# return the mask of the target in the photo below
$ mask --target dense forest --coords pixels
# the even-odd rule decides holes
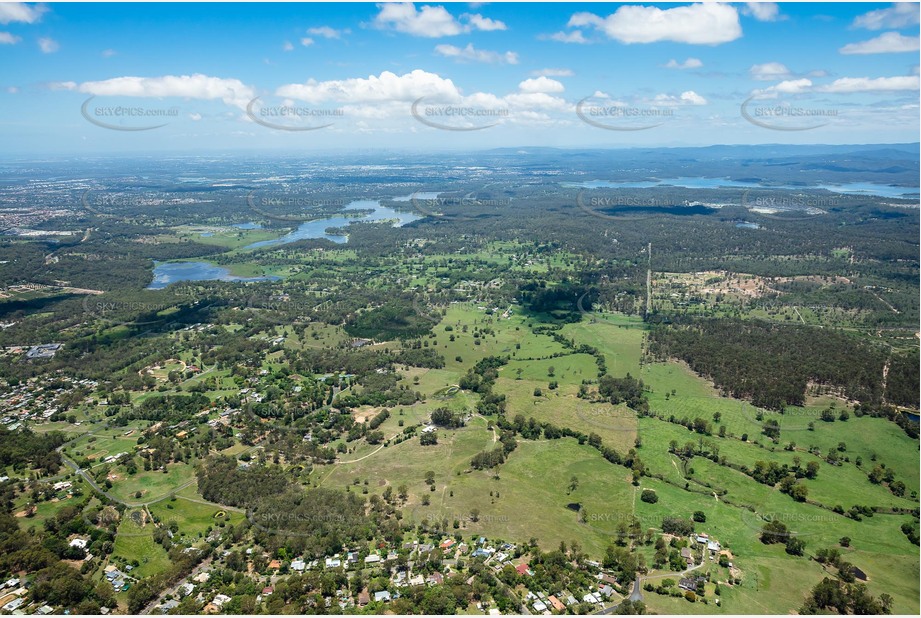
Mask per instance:
[[[295,554],[305,552],[309,555],[318,557],[335,553],[343,547],[359,540],[371,540],[379,527],[365,515],[365,500],[355,494],[320,488],[304,492],[302,488],[289,480],[282,468],[257,465],[241,468],[233,458],[216,456],[202,462],[197,471],[199,491],[205,499],[222,504],[243,507],[260,543],[273,549],[285,547]]]
[[[56,474],[61,466],[61,458],[56,449],[66,441],[66,436],[60,432],[51,432],[43,434],[37,434],[27,428],[21,431],[10,431],[5,428],[0,428],[0,466],[11,466],[15,470],[25,470],[31,467],[38,469],[47,474]]]
[[[805,400],[807,385],[814,382],[837,389],[848,398],[872,404],[881,402],[883,395],[883,370],[886,360],[885,353],[841,332],[804,326],[771,324],[753,320],[713,319],[686,319],[656,326],[649,335],[649,349],[654,356],[664,359],[672,357],[684,360],[697,372],[713,380],[724,393],[733,397],[750,399],[754,405],[778,411],[789,405],[802,405]],[[908,362],[890,366],[890,379],[910,381],[910,375],[895,377],[893,371],[909,373],[913,370]],[[913,369],[917,381],[917,366]]]

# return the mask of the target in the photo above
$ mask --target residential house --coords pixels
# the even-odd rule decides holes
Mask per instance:
[[[548,597],[548,601],[553,609],[553,610],[558,611],[565,611],[565,606],[555,595],[551,595]]]
[[[16,610],[20,607],[25,603],[25,599],[21,598],[16,599],[12,600],[2,606],[2,609],[5,611],[12,612]]]
[[[212,599],[211,604],[219,608],[224,604],[231,600],[231,597],[224,594],[218,594]]]
[[[696,591],[699,583],[707,582],[707,578],[702,576],[698,576],[696,577],[688,578],[684,578],[680,579],[678,583],[678,587],[682,589],[692,591]]]
[[[176,599],[171,599],[160,604],[157,609],[161,614],[165,614],[179,606],[179,603]]]
[[[608,584],[612,586],[618,583],[616,578],[608,574],[601,573],[598,578],[602,583]]]
[[[443,575],[439,572],[435,572],[428,576],[426,580],[429,585],[440,585],[444,583],[444,579]]]

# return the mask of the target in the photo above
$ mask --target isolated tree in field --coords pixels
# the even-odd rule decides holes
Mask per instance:
[[[776,520],[772,520],[763,525],[760,537],[763,544],[784,543],[789,536],[789,533],[787,527],[783,522]]]
[[[569,483],[569,487],[568,485],[569,490],[568,493],[571,493],[577,489],[579,482],[577,476],[573,475],[570,480]]]
[[[420,438],[420,444],[423,446],[437,445],[437,436],[435,432],[430,432],[428,433],[423,433]]]

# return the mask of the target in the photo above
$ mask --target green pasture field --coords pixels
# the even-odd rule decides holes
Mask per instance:
[[[204,536],[209,528],[218,528],[222,524],[237,524],[243,521],[244,515],[235,511],[228,510],[218,506],[197,503],[183,497],[177,497],[173,499],[164,500],[149,507],[151,513],[158,518],[160,523],[167,526],[174,522],[178,525],[179,533],[184,536],[194,538]]]
[[[195,481],[194,468],[184,463],[172,463],[167,465],[165,474],[162,470],[140,471],[130,477],[121,466],[117,469],[120,479],[113,482],[113,487],[109,490],[112,495],[130,504],[141,503],[147,503],[162,499],[174,492],[180,487]],[[141,497],[134,497],[137,491],[141,492]]]
[[[126,515],[119,525],[110,561],[125,561],[130,563],[135,559],[141,564],[130,573],[131,577],[141,578],[158,574],[168,569],[171,563],[165,550],[153,540],[154,523],[148,521],[141,527],[130,515]]]

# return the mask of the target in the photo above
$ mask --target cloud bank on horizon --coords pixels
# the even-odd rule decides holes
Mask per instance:
[[[796,142],[917,141],[919,128],[919,4],[880,4],[868,12],[865,5],[744,3],[542,5],[540,12],[513,4],[440,4],[395,3],[300,6],[226,5],[220,15],[195,5],[48,5],[25,3],[0,3],[0,52],[8,69],[0,79],[0,107],[6,120],[0,129],[6,143],[25,148],[39,143],[50,149],[194,148],[206,143],[219,148],[446,147],[537,145],[570,146]],[[154,131],[137,129],[162,108],[179,111]],[[126,135],[99,131],[102,126],[122,127]],[[803,121],[810,117],[823,117],[821,126]],[[143,32],[124,25],[142,21]]]

